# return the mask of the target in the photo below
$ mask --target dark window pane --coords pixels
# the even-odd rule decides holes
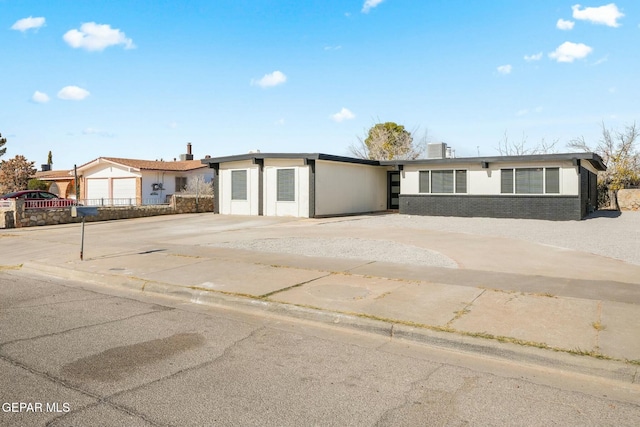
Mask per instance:
[[[513,182],[513,169],[501,169],[501,193],[514,193]]]
[[[429,171],[420,171],[419,174],[419,192],[422,193],[428,193],[429,191]]]
[[[277,169],[277,201],[295,201],[295,169]]]
[[[232,194],[231,196],[232,200],[247,200],[247,170],[235,170],[231,172],[231,176]]]
[[[545,178],[545,193],[552,194],[559,194],[559,168],[547,168],[545,171],[546,175]]]
[[[466,193],[467,191],[467,187],[466,170],[457,170],[455,174],[456,184],[456,193]]]

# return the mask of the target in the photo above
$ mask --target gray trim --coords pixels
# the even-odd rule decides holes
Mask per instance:
[[[315,160],[311,159],[307,159],[306,163],[309,169],[309,218],[316,218],[315,211],[316,194],[315,183]]]
[[[439,165],[462,164],[475,164],[484,168],[491,167],[491,163],[510,163],[533,162],[570,161],[586,160],[590,162],[596,170],[602,171],[607,170],[601,157],[595,153],[587,152],[575,153],[545,154],[537,155],[509,156],[477,157],[465,157],[457,158],[435,159],[400,160],[386,161],[379,161],[380,165],[386,166],[409,165]]]
[[[255,163],[255,159],[301,159],[320,160],[377,166],[391,166],[400,171],[406,165],[434,165],[447,164],[470,165],[477,164],[483,168],[489,168],[491,163],[547,162],[552,161],[572,161],[577,165],[581,159],[590,162],[595,169],[601,171],[607,170],[602,159],[598,154],[588,152],[574,153],[545,154],[537,155],[507,156],[475,157],[470,157],[435,159],[397,160],[377,160],[363,159],[319,153],[251,153],[213,158],[201,159],[201,163],[210,165],[220,163],[250,160]]]
[[[210,166],[214,171],[213,187],[214,199],[214,214],[220,214],[220,200],[219,193],[220,195],[219,187],[220,183],[219,178],[219,164],[210,164]]]
[[[577,196],[497,195],[457,195],[437,194],[404,195],[400,194],[400,214],[436,216],[477,217],[512,218],[555,220],[580,220],[583,216],[581,210],[581,197]]]
[[[257,159],[297,159],[320,160],[369,165],[374,166],[380,166],[380,162],[375,160],[363,159],[340,156],[318,153],[250,153],[245,154],[214,158],[202,159],[201,162],[205,164],[224,163],[230,162],[251,160],[253,162]]]
[[[258,165],[258,216],[264,216],[263,199],[264,195],[263,194],[263,182],[264,164],[263,160],[254,160],[253,163]]]

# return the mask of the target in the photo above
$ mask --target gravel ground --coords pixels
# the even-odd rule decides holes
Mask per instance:
[[[553,221],[510,219],[414,216],[396,214],[350,217],[329,220],[320,226],[337,230],[336,235],[340,234],[338,230],[355,226],[376,229],[382,228],[425,229],[459,233],[494,236],[528,241],[558,247],[588,252],[640,265],[640,212],[624,212],[620,214],[609,212],[601,212],[581,221]],[[310,256],[343,258],[456,268],[456,263],[446,256],[437,252],[402,243],[358,238],[328,238],[284,237],[220,243],[214,246],[268,252],[285,253]]]
[[[212,246],[266,252],[294,254],[307,256],[358,259],[365,261],[383,261],[403,264],[422,265],[452,268],[457,268],[457,264],[448,257],[437,252],[414,246],[395,242],[383,241],[372,239],[350,238],[313,238],[287,237],[281,238],[259,239],[221,243]]]
[[[359,226],[376,228],[381,227],[396,227],[408,229],[425,229],[461,233],[496,236],[527,241],[586,252],[622,260],[640,266],[640,212],[625,211],[619,214],[611,212],[599,212],[581,221],[553,221],[509,219],[414,216],[395,214],[355,218],[348,220],[323,224],[323,227],[341,228],[353,226],[355,220]]]

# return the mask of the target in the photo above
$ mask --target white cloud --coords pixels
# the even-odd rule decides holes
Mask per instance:
[[[563,20],[565,19],[559,19],[557,22],[556,27],[561,30],[572,30],[575,24],[573,21]]]
[[[168,123],[168,127],[172,129],[176,129],[178,127],[178,123],[175,121],[171,121],[173,122]]]
[[[366,0],[363,5],[361,12],[363,13],[367,13],[372,9],[376,7],[385,0]]]
[[[529,62],[533,61],[537,61],[541,59],[544,53],[540,52],[539,53],[530,55],[525,55],[524,57],[525,61]]]
[[[596,24],[601,24],[613,27],[619,27],[620,25],[617,20],[625,16],[624,14],[619,11],[614,2],[607,5],[598,7],[586,7],[581,10],[581,5],[577,4],[572,7],[574,19],[582,20],[586,20]]]
[[[597,66],[608,61],[608,55],[605,55],[605,56],[596,61],[596,62],[592,65]]]
[[[253,79],[251,81],[251,85],[255,85],[259,86],[263,88],[272,87],[285,83],[287,79],[286,75],[279,71],[275,71],[270,74],[267,74],[257,81]]]
[[[81,24],[80,30],[75,29],[71,30],[64,34],[63,38],[72,48],[81,48],[90,51],[100,51],[110,46],[123,45],[125,49],[130,49],[135,48],[134,42],[118,29],[112,29],[108,24],[97,24],[93,22]]]
[[[57,96],[61,99],[66,100],[83,100],[91,94],[86,90],[77,86],[66,86],[58,92]]]
[[[32,29],[37,29],[45,25],[45,21],[46,21],[44,17],[35,17],[37,18],[31,17],[21,19],[15,22],[11,28],[11,29],[16,30],[23,32]]]
[[[87,128],[82,131],[83,136],[84,135],[93,135],[110,138],[115,136],[116,135],[107,131],[106,131],[93,128]]]
[[[577,59],[582,59],[589,55],[593,50],[592,48],[584,44],[580,43],[565,42],[561,45],[553,52],[549,54],[549,58],[555,59],[559,62],[568,62],[570,63]]]
[[[283,118],[280,119],[275,122],[275,125],[282,126],[285,124],[285,119]]]
[[[508,64],[506,65],[504,65],[497,67],[497,71],[501,74],[505,75],[510,74],[512,70],[512,66]]]
[[[516,112],[516,116],[522,117],[531,113],[540,113],[543,111],[543,107],[542,106],[538,106],[532,110],[528,109],[522,109]]]
[[[36,90],[32,96],[32,101],[38,103],[46,103],[50,100],[49,96],[45,93]]]
[[[355,118],[355,116],[351,111],[346,108],[342,108],[340,112],[331,115],[331,119],[336,122],[341,122],[345,120],[350,120]]]
[[[338,46],[325,46],[324,49],[326,51],[340,50],[343,47],[340,45],[336,45]]]

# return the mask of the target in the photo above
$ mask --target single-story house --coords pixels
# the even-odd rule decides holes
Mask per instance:
[[[117,205],[141,205],[162,203],[166,201],[169,196],[185,188],[191,179],[198,178],[205,183],[210,183],[213,178],[213,171],[198,160],[159,161],[106,157],[101,157],[76,168],[80,183],[80,198],[90,205],[112,204]]]
[[[309,217],[335,216],[397,209],[400,213],[416,215],[470,216],[559,220],[579,220],[597,208],[596,172],[606,170],[601,158],[593,153],[575,153],[536,155],[382,161],[367,160],[316,153],[256,153],[203,159],[202,163],[215,170],[214,181],[215,213],[227,214]]]
[[[75,183],[73,173],[73,171],[67,170],[44,170],[42,171],[37,171],[35,175],[36,179],[47,182],[49,185],[48,191],[62,198],[75,198]]]

